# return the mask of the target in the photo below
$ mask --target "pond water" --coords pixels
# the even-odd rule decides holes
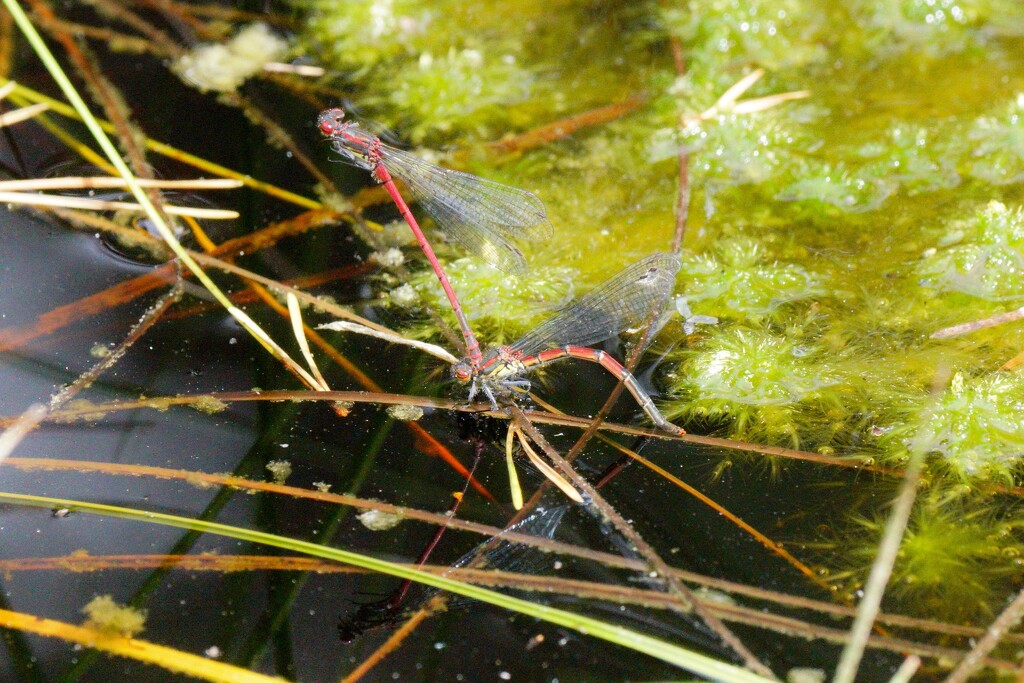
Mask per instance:
[[[947,331],[1024,306],[1024,10],[1009,0],[698,1],[682,3],[387,1],[141,5],[106,0],[54,8],[59,21],[39,24],[67,70],[90,64],[129,108],[153,178],[182,179],[235,174],[244,188],[167,190],[169,204],[237,211],[230,220],[175,220],[177,233],[221,289],[314,379],[288,320],[283,283],[309,294],[301,313],[310,328],[350,315],[462,356],[461,338],[440,286],[390,202],[365,170],[343,162],[315,127],[318,111],[341,104],[387,141],[429,161],[530,190],[543,200],[554,233],[547,242],[519,242],[530,270],[517,278],[495,269],[438,234],[421,205],[413,204],[484,347],[510,342],[630,263],[682,241],[680,270],[659,328],[634,372],[661,412],[690,437],[642,436],[649,419],[626,392],[572,466],[599,487],[601,501],[578,506],[549,484],[518,445],[515,460],[528,505],[515,515],[505,454],[509,415],[467,403],[446,362],[420,348],[358,333],[310,330],[306,334],[327,393],[315,394],[163,249],[153,223],[127,211],[33,210],[7,203],[0,221],[0,400],[5,429],[34,402],[53,411],[0,465],[0,627],[0,681],[181,680],[201,660],[298,681],[361,680],[670,680],[690,675],[662,659],[514,611],[413,585],[400,603],[401,580],[237,535],[252,529],[399,563],[416,563],[463,488],[462,502],[426,562],[440,574],[625,627],[732,664],[743,661],[702,618],[686,611],[658,575],[662,560],[775,676],[831,678],[907,466],[922,457],[924,468],[875,631],[856,680],[888,680],[909,652],[923,657],[920,679],[943,678],[1019,590],[1024,548],[1020,499],[1024,329],[1014,318]],[[569,358],[530,374],[534,399],[519,402],[559,454],[569,452],[587,422],[554,418],[545,401],[577,418],[596,415],[617,381],[597,364]],[[97,158],[78,155],[69,140],[91,141],[81,123],[56,110],[0,130],[4,180],[106,174]],[[5,101],[8,111],[61,93],[21,38],[1,44],[3,75],[21,84]],[[178,650],[147,662],[109,652],[126,635]],[[1019,633],[994,649],[987,664],[1004,673],[1019,665]],[[594,346],[620,359],[630,356],[640,335],[634,330]],[[48,191],[54,196],[130,201],[119,189]],[[321,75],[261,70],[265,62],[324,67]],[[404,640],[371,667],[367,660],[405,624]],[[15,620],[20,614],[64,623],[49,634]],[[621,469],[626,448],[646,459]],[[184,530],[157,514],[198,521]]]

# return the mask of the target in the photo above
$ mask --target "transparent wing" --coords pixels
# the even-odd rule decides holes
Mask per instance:
[[[665,253],[657,253],[629,266],[594,289],[566,305],[561,311],[509,346],[527,356],[549,349],[564,346],[588,346],[613,336],[640,322],[656,308],[660,309],[674,285],[680,262],[679,257]]]
[[[381,144],[382,159],[389,172],[404,183],[441,230],[467,250],[503,271],[515,274],[525,270],[525,260],[522,253],[512,242],[517,239],[545,240],[551,237],[552,229],[541,200],[531,192],[469,174],[436,166],[404,151]]]

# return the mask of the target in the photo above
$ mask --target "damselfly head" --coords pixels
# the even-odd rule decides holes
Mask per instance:
[[[345,114],[344,110],[337,108],[334,108],[322,111],[318,118],[318,126],[322,133],[327,136],[332,136],[336,134],[347,125],[344,121]]]
[[[473,378],[473,369],[471,365],[466,359],[453,366],[452,373],[453,378],[461,383],[467,383]]]

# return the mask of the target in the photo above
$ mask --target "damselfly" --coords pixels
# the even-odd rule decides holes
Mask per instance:
[[[453,376],[460,382],[471,383],[470,400],[481,390],[496,407],[496,395],[525,394],[531,384],[521,376],[537,367],[566,358],[576,358],[599,364],[621,381],[658,428],[673,434],[686,433],[665,419],[631,373],[607,353],[586,346],[618,334],[641,321],[663,305],[672,289],[680,264],[679,257],[660,252],[631,265],[593,290],[570,303],[556,315],[516,341],[490,350],[476,366],[469,357],[453,367]]]
[[[353,122],[344,121],[344,111],[335,107],[321,113],[318,122],[321,132],[332,141],[334,150],[355,166],[368,170],[378,182],[382,183],[411,229],[439,279],[457,319],[466,342],[468,359],[474,367],[482,360],[480,350],[453,289],[433,250],[394,182],[394,177],[402,182],[443,232],[456,242],[488,263],[506,272],[517,274],[525,271],[525,260],[521,251],[511,241],[515,239],[540,240],[549,238],[552,231],[542,201],[531,192],[431,164],[405,151],[389,146]]]

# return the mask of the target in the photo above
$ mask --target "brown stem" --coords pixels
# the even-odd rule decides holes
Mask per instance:
[[[744,662],[747,667],[765,677],[775,679],[773,672],[761,662],[719,618],[711,614],[699,604],[691,590],[674,576],[672,569],[640,535],[601,495],[590,483],[573,469],[567,459],[559,454],[519,408],[512,403],[508,409],[519,427],[533,441],[538,445],[572,483],[587,496],[601,518],[606,520],[629,542],[634,550],[647,561],[651,570],[664,581],[669,592],[679,597],[688,608],[708,625]]]

